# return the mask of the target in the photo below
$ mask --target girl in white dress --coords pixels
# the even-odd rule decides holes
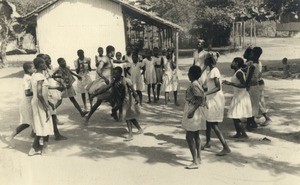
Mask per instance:
[[[155,68],[156,77],[157,81],[157,92],[156,97],[157,95],[157,100],[161,99],[160,98],[160,94],[161,86],[163,82],[163,72],[164,64],[164,60],[162,56],[159,56],[159,49],[156,47],[154,47],[153,50],[153,54],[152,58]]]
[[[217,153],[218,156],[222,156],[227,154],[231,152],[231,151],[224,138],[224,137],[219,128],[218,123],[223,121],[225,101],[224,95],[222,91],[220,80],[221,76],[219,70],[215,66],[217,61],[216,60],[212,53],[208,53],[206,56],[205,60],[205,64],[207,67],[207,77],[206,81],[207,87],[207,92],[205,93],[207,98],[206,121],[206,143],[202,148],[202,149],[209,148],[210,146],[211,133],[211,129],[213,129],[223,146],[223,150],[221,152]]]
[[[205,99],[204,92],[202,87],[198,81],[201,75],[201,67],[193,65],[189,70],[188,76],[191,83],[186,92],[186,99],[185,97],[186,102],[185,104],[182,122],[182,128],[186,130],[186,139],[193,158],[193,163],[185,168],[192,169],[196,169],[201,162],[200,151],[200,143],[199,130],[205,130],[205,122],[204,111]]]
[[[142,74],[145,72],[145,65],[143,62],[139,62],[138,54],[137,53],[133,53],[132,56],[132,63],[128,63],[126,67],[128,68],[124,71],[128,74],[126,76],[132,81],[133,87],[136,91],[139,97],[140,103],[142,106],[142,91],[144,91],[144,86]]]
[[[145,84],[147,84],[148,100],[147,104],[148,103],[151,103],[151,90],[152,88],[153,98],[154,102],[156,102],[156,98],[155,87],[157,80],[156,81],[156,76],[155,69],[153,61],[151,57],[150,51],[147,51],[145,60],[144,58],[143,61],[143,62],[145,66]]]
[[[33,123],[36,134],[32,147],[28,154],[29,156],[37,154],[41,154],[41,150],[45,151],[49,139],[49,135],[53,135],[54,134],[53,130],[53,126],[50,107],[48,103],[48,89],[61,89],[58,87],[53,87],[49,86],[49,82],[43,74],[43,71],[47,69],[45,62],[41,57],[36,57],[33,62],[37,72],[33,74],[31,79],[33,96],[31,103],[33,112]],[[42,137],[44,145],[42,147],[39,143],[39,141]]]
[[[173,92],[174,96],[174,101],[176,106],[179,106],[179,104],[177,100],[177,96],[179,81],[177,73],[176,63],[177,62],[173,60],[173,51],[170,49],[168,49],[166,59],[164,66],[164,70],[163,81],[163,88],[165,92],[165,105],[167,105],[167,103],[169,100],[169,93],[172,92]]]
[[[86,99],[86,93],[88,93],[86,89],[86,86],[90,84],[92,81],[91,76],[90,78],[91,64],[91,59],[84,56],[84,51],[80,49],[80,50],[77,51],[78,59],[75,60],[74,63],[75,68],[78,75],[81,76],[81,80],[77,81],[77,92],[81,94],[84,107],[85,112],[87,110]],[[92,106],[92,99],[90,98],[90,94],[88,94],[90,103],[90,109]]]
[[[250,118],[252,115],[252,110],[250,96],[246,89],[245,82],[245,75],[241,69],[245,67],[243,58],[238,57],[233,59],[231,66],[231,68],[235,70],[235,73],[231,79],[231,82],[227,81],[223,81],[223,84],[233,86],[234,92],[234,94],[231,103],[229,107],[227,117],[233,119],[233,120],[236,131],[236,134],[231,137],[236,138],[248,138],[248,137],[242,124],[240,119],[245,118]]]

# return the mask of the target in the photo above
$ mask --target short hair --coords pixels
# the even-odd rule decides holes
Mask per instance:
[[[44,59],[40,57],[36,57],[33,61],[34,66],[36,69],[40,68],[40,65],[46,61]]]
[[[41,57],[39,58],[45,59],[45,54],[41,53],[36,56],[37,57]]]
[[[158,47],[154,47],[153,50],[154,51],[159,51],[159,48]]]
[[[244,52],[243,56],[245,59],[249,59],[249,55],[250,56],[253,49],[250,47],[246,48],[246,50]]]
[[[288,60],[285,56],[282,60],[282,61],[286,61],[287,63]]]
[[[199,66],[194,65],[190,67],[188,73],[188,74],[192,75],[193,78],[197,80],[201,77],[202,74],[201,69]]]
[[[77,55],[84,54],[84,51],[81,49],[80,48],[77,52]]]
[[[116,52],[116,55],[121,55],[122,57],[122,53],[120,52]]]
[[[103,47],[98,47],[98,50],[102,49],[103,51]]]
[[[28,73],[28,70],[32,67],[33,63],[31,62],[25,62],[23,65],[23,69],[25,73]]]
[[[205,59],[203,60],[208,61],[209,61],[211,65],[216,65],[217,61],[217,60],[219,56],[218,51],[217,53],[209,52],[205,55]]]
[[[111,52],[116,50],[115,49],[113,46],[109,45],[106,47],[106,54],[111,53]]]
[[[262,48],[260,47],[254,47],[252,51],[253,53],[254,60],[258,60],[260,57],[262,53]]]
[[[232,60],[235,62],[237,62],[239,68],[244,68],[245,67],[244,60],[240,57],[236,57]]]
[[[61,57],[57,59],[57,61],[59,64],[63,61],[65,61],[65,59]]]
[[[113,69],[114,70],[118,71],[118,73],[122,74],[122,70],[123,71],[121,67],[118,66]]]

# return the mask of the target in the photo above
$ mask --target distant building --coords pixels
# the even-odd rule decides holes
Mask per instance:
[[[55,60],[59,57],[64,57],[70,66],[73,67],[73,62],[77,55],[76,53],[78,49],[83,49],[86,56],[93,58],[97,53],[97,48],[101,46],[105,49],[106,45],[112,45],[119,51],[125,54],[125,49],[127,44],[132,44],[142,40],[142,47],[148,47],[149,50],[155,46],[162,48],[175,46],[175,35],[181,27],[177,25],[152,14],[123,1],[115,0],[54,0],[45,4],[33,11],[23,17],[23,20],[35,31],[30,31],[35,34],[37,46],[40,52],[49,54]],[[132,22],[137,22],[142,25],[142,29],[133,29]],[[156,46],[153,41],[161,40]],[[159,36],[155,37],[158,33],[159,31]]]

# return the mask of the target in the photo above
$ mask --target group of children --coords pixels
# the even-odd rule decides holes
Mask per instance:
[[[60,123],[55,112],[62,102],[62,98],[69,98],[82,117],[88,114],[85,121],[85,125],[104,100],[110,102],[112,107],[112,115],[116,120],[126,121],[129,133],[125,141],[129,141],[133,139],[132,129],[134,125],[138,130],[138,134],[144,133],[138,122],[138,118],[141,112],[140,107],[142,99],[143,81],[148,85],[148,98],[151,103],[150,93],[152,88],[154,101],[159,100],[160,87],[163,87],[166,94],[164,102],[168,103],[168,93],[174,91],[175,104],[178,104],[177,99],[178,78],[176,68],[176,63],[173,57],[173,52],[170,48],[160,57],[158,48],[154,48],[152,57],[148,51],[144,59],[135,51],[128,46],[126,55],[122,58],[121,53],[117,52],[114,60],[115,50],[114,46],[106,46],[106,56],[103,56],[103,49],[99,47],[95,62],[96,68],[96,76],[94,81],[90,78],[91,64],[90,58],[85,57],[83,49],[77,52],[78,58],[74,62],[76,74],[70,69],[62,57],[57,60],[59,66],[56,70],[52,68],[50,55],[40,54],[30,63],[26,62],[23,66],[25,74],[23,80],[22,100],[20,104],[20,124],[7,140],[11,142],[16,135],[31,125],[34,133],[34,141],[28,155],[42,154],[46,152],[49,135],[55,134],[55,140],[63,140],[68,139],[59,133],[57,125]],[[186,168],[191,169],[197,169],[201,160],[200,151],[211,147],[211,130],[213,129],[223,146],[223,150],[216,154],[221,157],[231,152],[231,151],[219,127],[219,123],[223,122],[225,101],[224,95],[222,91],[222,84],[234,87],[234,94],[228,111],[227,116],[233,120],[236,132],[233,138],[248,138],[245,129],[251,130],[257,128],[255,120],[260,111],[266,119],[264,126],[270,123],[271,119],[267,115],[264,103],[264,82],[261,77],[262,68],[259,59],[263,49],[259,47],[249,48],[244,52],[245,63],[243,58],[238,57],[234,58],[231,64],[234,74],[230,81],[222,81],[220,72],[216,66],[218,53],[203,51],[203,42],[199,41],[198,49],[195,54],[194,65],[188,70],[188,77],[191,83],[186,91],[185,102],[182,123],[182,128],[186,130],[186,139],[193,158],[193,163]],[[75,80],[74,76],[78,79],[77,92],[81,94],[84,106],[82,110],[75,98],[76,93],[73,87]],[[199,130],[206,130],[206,142],[201,148]],[[91,109],[87,112],[86,99],[86,94],[88,94]],[[247,124],[245,128],[240,120],[247,117]],[[97,99],[93,105],[93,98]],[[154,89],[157,84],[156,94]]]
[[[151,58],[151,53],[147,52],[143,60],[136,50],[134,53],[131,47],[126,48],[127,53],[122,57],[120,52],[116,52],[116,59],[114,59],[115,49],[113,46],[106,46],[106,56],[103,56],[103,48],[99,47],[98,50],[99,55],[95,57],[96,74],[94,82],[90,76],[91,68],[91,59],[84,56],[84,51],[80,49],[77,52],[78,58],[74,61],[75,73],[67,66],[64,58],[57,58],[59,68],[53,69],[50,56],[46,54],[38,54],[32,63],[28,62],[24,63],[23,67],[25,74],[23,80],[22,100],[20,104],[20,124],[11,135],[5,139],[13,146],[12,139],[18,134],[31,125],[32,127],[32,137],[34,137],[34,141],[29,152],[29,156],[45,153],[50,135],[55,134],[55,140],[65,140],[67,138],[59,133],[57,125],[62,124],[57,117],[57,109],[61,104],[64,98],[68,98],[83,118],[86,115],[85,124],[88,124],[89,119],[101,104],[104,100],[110,102],[112,106],[112,116],[117,120],[121,121],[125,120],[128,126],[129,134],[125,141],[133,140],[132,129],[133,125],[139,129],[138,134],[143,132],[137,120],[140,113],[140,105],[142,101],[142,93],[144,86],[144,80],[148,87],[149,104],[151,102],[150,93],[151,87],[153,91],[154,100],[155,101],[159,100],[160,89],[162,84],[166,89],[166,93],[173,91],[177,92],[178,80],[175,61],[173,59],[173,52],[170,48],[165,56],[158,56],[159,51],[158,48],[154,48],[154,59]],[[75,80],[75,76],[77,79],[77,92],[81,94],[84,108],[82,109],[75,98],[76,92],[73,86]],[[87,110],[86,95],[87,93],[90,104],[90,111]],[[177,104],[177,93],[174,92],[175,98],[175,104]],[[157,83],[157,95],[153,90]],[[93,97],[97,99],[95,104],[93,104]]]
[[[259,59],[262,53],[261,47],[247,48],[244,55],[245,63],[243,58],[238,57],[234,58],[230,66],[235,72],[230,81],[222,81],[220,73],[216,65],[218,54],[203,50],[203,40],[199,40],[197,50],[194,56],[194,65],[189,69],[188,76],[191,83],[186,92],[186,101],[183,115],[182,126],[186,131],[186,139],[193,158],[193,163],[185,168],[191,169],[197,169],[201,160],[200,153],[200,149],[210,148],[211,129],[213,129],[223,146],[223,150],[216,155],[221,156],[231,153],[231,151],[218,125],[219,123],[223,122],[225,99],[222,90],[222,84],[232,86],[234,90],[234,94],[228,110],[227,117],[232,119],[237,133],[232,138],[248,138],[245,129],[250,130],[257,128],[257,124],[254,119],[259,116],[259,110],[266,119],[262,126],[268,125],[271,121],[266,112],[264,98],[264,82],[261,77],[262,69]],[[200,130],[205,130],[206,136],[206,142],[201,148],[199,133]],[[241,119],[247,119],[246,127],[242,124]]]

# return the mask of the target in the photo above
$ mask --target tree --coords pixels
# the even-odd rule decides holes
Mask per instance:
[[[11,4],[10,4],[6,1],[2,0],[0,3],[0,40],[1,44],[0,49],[0,54],[1,58],[0,63],[0,68],[3,68],[7,60],[6,57],[6,47],[9,40],[15,36],[15,30],[19,30],[19,25],[16,20],[13,16],[14,12],[13,13],[14,10]]]

